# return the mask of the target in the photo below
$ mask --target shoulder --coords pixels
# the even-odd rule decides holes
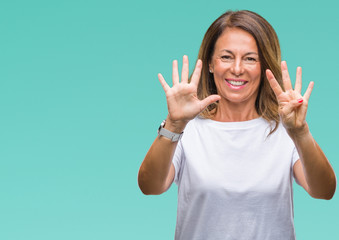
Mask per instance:
[[[196,128],[198,128],[205,125],[209,119],[201,118],[202,117],[197,117],[188,122],[188,124],[186,126],[184,131],[188,131],[192,130]]]
[[[270,135],[266,138],[273,140],[271,141],[278,142],[283,146],[287,148],[294,149],[295,147],[293,140],[291,139],[282,123],[279,123],[277,129]]]

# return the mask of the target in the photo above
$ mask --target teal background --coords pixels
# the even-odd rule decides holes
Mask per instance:
[[[156,76],[160,71],[170,83],[172,59],[180,59],[186,53],[194,63],[204,33],[213,20],[228,9],[247,9],[257,12],[267,19],[277,31],[281,43],[283,58],[288,63],[291,76],[295,76],[295,69],[300,64],[303,68],[304,90],[311,79],[316,84],[311,97],[308,118],[312,133],[330,160],[336,172],[339,173],[338,152],[338,117],[339,61],[338,4],[333,0],[313,1],[222,1],[218,0],[200,1],[138,1],[78,0],[38,1],[11,0],[0,2],[0,240],[107,239],[173,239],[176,217],[177,188],[174,184],[169,191],[160,196],[144,196],[138,188],[137,179],[138,169],[156,134],[157,127],[167,114],[165,96]],[[298,240],[339,239],[339,200],[337,193],[331,201],[311,199],[300,186],[295,186],[295,223]]]

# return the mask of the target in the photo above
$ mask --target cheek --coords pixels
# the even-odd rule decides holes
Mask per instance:
[[[260,80],[261,78],[261,73],[262,75],[261,71],[261,67],[260,65],[258,66],[252,66],[254,67],[250,70],[251,76],[252,78],[256,80],[256,79]]]
[[[219,61],[215,63],[214,68],[214,75],[218,76],[222,76],[223,75],[228,71],[230,67],[229,64],[221,62],[220,63]]]

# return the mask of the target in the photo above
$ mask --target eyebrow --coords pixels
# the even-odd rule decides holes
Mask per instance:
[[[225,51],[229,53],[234,55],[235,54],[231,51],[226,49],[222,49],[224,50],[221,50],[221,52]],[[255,54],[258,55],[258,53],[256,52],[247,52],[245,55]]]

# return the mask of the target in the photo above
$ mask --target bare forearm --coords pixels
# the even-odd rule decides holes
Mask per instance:
[[[177,146],[177,142],[173,142],[169,139],[162,136],[156,138],[148,152],[140,168],[138,178],[138,183],[141,190],[144,194],[160,194],[167,190],[171,184],[173,180],[174,174],[173,169],[171,173],[172,160],[175,150]],[[172,132],[181,133],[185,127],[187,122],[181,122],[178,124],[174,123],[167,119],[166,123],[165,128]]]
[[[168,175],[169,174],[173,156],[177,143],[163,137],[157,137],[153,143],[146,156],[140,168],[138,178],[138,183],[141,190],[144,194],[160,194],[167,190],[167,188],[170,183],[167,183]]]
[[[290,134],[291,137],[295,144],[299,154],[303,167],[304,172],[308,187],[308,191],[311,196],[317,198],[326,199],[330,199],[333,197],[336,187],[336,180],[334,171],[325,155],[310,133],[308,126],[306,126],[305,130],[296,134]]]

